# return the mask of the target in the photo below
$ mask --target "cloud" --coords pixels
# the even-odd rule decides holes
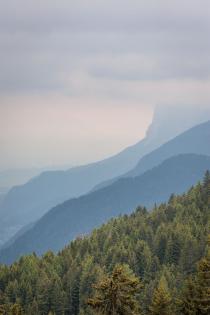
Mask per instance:
[[[135,141],[144,134],[146,126],[151,119],[151,110],[157,104],[169,106],[175,104],[187,104],[197,106],[209,106],[210,102],[209,88],[210,84],[210,2],[206,0],[148,0],[79,0],[75,1],[63,0],[10,0],[0,2],[0,125],[2,159],[1,166],[11,159],[11,165],[16,161],[27,163],[26,150],[30,147],[31,153],[27,155],[30,163],[39,160],[44,165],[56,146],[44,150],[48,132],[43,125],[48,122],[49,108],[59,117],[58,104],[63,118],[66,123],[65,117],[76,111],[83,116],[92,117],[98,108],[105,111],[104,116],[108,118],[112,107],[118,114],[120,109],[125,112],[119,125],[124,126],[128,111],[132,112],[124,146]],[[65,139],[63,146],[59,145],[62,141],[56,138],[58,151],[65,152],[66,160],[71,158],[73,150],[75,156],[71,160],[90,158],[87,148],[83,150],[85,143],[90,144],[92,136],[95,150],[91,153],[92,158],[100,155],[99,150],[105,155],[110,154],[122,147],[126,134],[122,132],[123,138],[118,133],[114,146],[111,142],[116,132],[113,124],[109,127],[110,135],[106,134],[101,116],[98,112],[94,117],[104,129],[99,128],[95,134],[91,128],[93,120],[89,121],[87,137],[76,146],[71,135],[79,135],[80,118],[76,114],[75,119],[69,118],[69,123],[76,128],[66,130],[72,149],[65,149],[68,145],[61,120],[56,124],[54,120],[49,120],[49,129]],[[131,127],[136,121],[136,113],[139,113],[139,126],[143,126],[137,130]],[[106,150],[100,146],[100,141],[96,136],[102,134]],[[15,134],[15,120],[21,122],[17,127],[23,130]],[[40,129],[37,117],[42,117],[43,121]],[[28,115],[25,106],[35,111]],[[20,136],[15,141],[11,134]],[[27,134],[27,142],[24,134],[25,130]],[[23,149],[17,150],[16,145]],[[33,141],[30,146],[30,136]],[[58,157],[56,163],[61,163]],[[88,109],[92,115],[88,116]],[[34,131],[28,126],[32,125]],[[113,117],[117,118],[116,112]]]
[[[0,88],[2,93],[37,91],[60,89],[69,89],[68,82],[68,77],[75,73],[83,73],[99,80],[104,77],[115,80],[139,80],[192,79],[208,80],[210,72],[210,45],[209,34],[210,26],[209,12],[210,6],[207,1],[172,1],[169,6],[168,1],[87,1],[27,1],[16,0],[2,3],[0,13],[0,64],[1,68],[0,79]]]

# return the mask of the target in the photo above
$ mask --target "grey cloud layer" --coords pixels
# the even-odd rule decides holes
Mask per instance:
[[[1,149],[0,168],[41,166],[51,164],[72,164],[90,161],[108,156],[126,146],[139,140],[143,135],[152,117],[152,110],[156,104],[175,105],[203,106],[210,107],[210,95],[209,91],[210,81],[210,0],[66,0],[0,0],[0,145]]]
[[[24,93],[32,90],[39,91],[63,90],[71,95],[77,95],[85,93],[80,88],[80,82],[86,81],[94,89],[93,81],[96,80],[96,90],[100,82],[112,86],[112,81],[137,80],[143,81],[152,80],[181,80],[185,79],[196,80],[209,80],[210,68],[210,41],[209,36],[210,26],[209,1],[181,1],[177,0],[167,1],[118,1],[81,1],[33,1],[13,0],[0,4],[0,91],[5,94],[13,92]],[[106,96],[109,89],[107,87]]]

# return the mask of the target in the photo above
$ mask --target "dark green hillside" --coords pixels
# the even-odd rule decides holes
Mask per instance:
[[[143,286],[138,300],[143,314],[168,314],[169,309],[172,314],[187,314],[189,291],[190,284],[186,285],[183,281],[190,276],[196,274],[196,279],[192,277],[193,295],[203,313],[196,314],[208,314],[204,309],[208,303],[206,287],[208,283],[205,274],[209,267],[209,256],[200,262],[196,273],[196,263],[206,254],[207,237],[210,231],[210,175],[207,171],[203,184],[198,184],[187,193],[180,196],[171,196],[169,202],[154,208],[150,214],[145,208],[139,208],[129,216],[127,215],[114,219],[100,228],[93,231],[89,237],[82,237],[78,238],[56,256],[51,252],[46,253],[41,259],[34,255],[23,257],[16,263],[8,267],[1,265],[0,270],[0,303],[3,315],[4,308],[8,311],[10,306],[21,309],[23,314],[47,315],[50,311],[54,314],[77,315],[88,315],[95,314],[87,306],[87,299],[94,295],[92,284],[100,281],[104,273],[111,272],[117,264],[127,264],[140,279]],[[157,309],[163,307],[162,302],[166,302],[164,313],[156,313]],[[195,295],[200,292],[199,296]]]
[[[156,203],[166,202],[172,193],[182,193],[196,183],[201,179],[206,169],[210,169],[210,157],[194,155],[189,154],[177,156],[167,160],[157,167],[136,178],[126,178],[122,179],[110,186],[81,197],[77,199],[72,199],[52,209],[29,230],[16,238],[15,242],[8,247],[0,251],[0,262],[9,263],[13,262],[17,258],[24,254],[35,252],[40,255],[50,249],[55,251],[59,250],[79,235],[83,235],[88,233],[96,227],[106,222],[111,218],[123,214],[128,214],[139,205],[151,207]]]

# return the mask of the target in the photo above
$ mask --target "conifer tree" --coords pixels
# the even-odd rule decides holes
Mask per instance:
[[[198,311],[199,309],[200,314],[205,315],[209,315],[210,313],[210,236],[209,234],[208,240],[207,255],[199,262],[198,267],[197,275],[198,291],[198,295],[196,300]]]
[[[19,304],[15,304],[11,306],[10,310],[9,315],[23,315],[24,314],[22,309],[20,305]]]
[[[40,314],[37,301],[36,302],[35,298],[29,306],[28,304],[27,311],[26,313],[39,315]]]
[[[114,269],[111,275],[104,278],[97,284],[93,286],[95,290],[95,294],[92,298],[88,299],[87,304],[92,307],[93,311],[99,312],[105,315],[139,315],[140,313],[138,300],[137,296],[141,286],[139,279],[132,272],[127,265],[117,265]]]
[[[79,314],[80,302],[79,290],[80,288],[80,281],[79,276],[77,276],[73,284],[72,290],[71,301],[71,314],[73,315],[77,315]]]
[[[207,254],[204,258],[199,261],[197,268],[197,272],[194,281],[192,278],[188,278],[187,282],[187,286],[184,292],[183,297],[181,301],[181,314],[188,315],[210,315],[210,235],[208,238]]]
[[[8,313],[8,306],[6,305],[0,305],[0,315],[7,315]]]
[[[210,171],[208,170],[207,170],[204,176],[204,186],[208,185],[210,182]]]
[[[177,303],[177,307],[179,311],[180,314],[185,315],[195,315],[197,314],[196,307],[196,300],[195,302],[196,294],[196,287],[195,278],[194,280],[191,276],[186,280],[185,285],[183,291],[181,292],[182,296],[181,300],[178,300]]]
[[[168,285],[166,280],[164,276],[160,279],[158,286],[155,290],[153,296],[151,305],[149,309],[151,315],[168,315],[172,314],[171,307],[171,300],[172,302],[171,296],[169,292]]]
[[[178,237],[172,234],[172,235],[169,239],[167,246],[167,253],[166,251],[167,262],[170,264],[178,264],[179,259],[180,257],[181,245],[178,239]]]
[[[204,193],[205,201],[207,201],[207,202],[210,207],[210,171],[208,170],[207,170],[204,177],[204,182],[203,189]]]

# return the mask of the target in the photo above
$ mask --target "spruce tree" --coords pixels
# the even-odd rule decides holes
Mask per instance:
[[[160,279],[158,286],[155,290],[152,298],[152,302],[150,308],[149,306],[150,314],[153,315],[168,315],[172,314],[171,307],[171,301],[172,303],[171,295],[170,295],[167,282],[164,276]]]
[[[0,315],[7,315],[8,313],[8,305],[0,305]]]
[[[197,275],[198,291],[198,295],[196,300],[197,304],[197,307],[201,315],[209,315],[210,313],[210,237],[209,235],[208,240],[207,255],[199,262],[198,267]]]
[[[184,287],[183,291],[180,293],[182,294],[181,299],[177,301],[177,307],[179,311],[179,314],[186,315],[195,315],[197,314],[196,307],[196,292],[197,288],[196,286],[195,279],[190,276],[186,281]]]
[[[23,315],[24,314],[22,309],[20,305],[19,304],[15,304],[11,306],[9,313],[9,315]]]
[[[207,255],[199,261],[197,268],[197,272],[194,281],[192,278],[188,278],[187,282],[187,286],[185,290],[180,304],[181,306],[180,311],[181,309],[181,314],[188,315],[210,315],[210,235],[208,241],[207,251]]]
[[[80,281],[79,277],[76,277],[75,281],[72,288],[71,301],[71,314],[73,315],[77,315],[79,314],[80,304],[80,298],[79,293],[80,285]]]
[[[208,170],[207,170],[204,177],[203,191],[205,200],[208,204],[210,207],[210,171]]]
[[[127,265],[117,265],[114,269],[111,275],[106,277],[101,280],[97,284],[93,286],[95,290],[95,294],[92,298],[88,299],[87,303],[94,311],[99,312],[105,315],[138,315],[140,314],[138,298],[138,293],[141,287],[140,281],[132,272]]]

